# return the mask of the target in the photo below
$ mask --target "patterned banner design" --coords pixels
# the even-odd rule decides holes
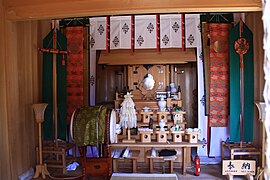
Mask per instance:
[[[79,27],[66,27],[67,47],[71,52],[68,56],[67,63],[67,108],[68,120],[70,120],[71,115],[73,111],[77,108],[81,107],[84,105],[83,90],[83,78],[84,80],[83,73],[83,27],[81,26]]]
[[[223,127],[227,126],[228,121],[229,109],[229,54],[228,49],[229,45],[228,40],[229,42],[229,36],[230,24],[216,23],[209,23],[210,35],[210,92],[210,106],[209,127]]]
[[[135,49],[156,48],[156,16],[154,15],[150,15],[148,16],[135,16]]]
[[[190,14],[185,15],[185,28],[182,28],[182,19],[181,14],[172,14],[168,15],[160,15],[159,23],[160,31],[157,30],[157,15],[136,15],[134,19],[135,19],[134,46],[135,49],[140,49],[157,48],[157,41],[156,41],[158,33],[160,33],[160,38],[159,42],[160,44],[160,48],[182,48],[182,29],[185,29],[185,40],[186,48],[193,48],[197,47],[200,43],[200,36],[197,32],[200,26],[196,19],[196,15],[193,14],[189,15]],[[116,17],[110,17],[110,49],[133,49],[130,41],[132,37],[132,26],[131,22],[132,16],[118,16]],[[106,17],[99,17],[97,18],[90,18],[90,31],[91,39],[90,43],[93,50],[106,50],[106,33],[107,29],[106,24]]]
[[[91,49],[101,50],[105,50],[106,48],[106,17],[100,17],[96,18],[90,18],[90,43]]]
[[[110,30],[110,38],[111,36],[110,45],[111,49],[130,49],[131,47],[130,38],[131,40],[131,17],[129,16],[120,16],[118,17],[111,17]]]
[[[181,47],[182,43],[181,32],[181,15],[179,14],[175,15],[160,15],[160,44],[161,48],[177,48]]]

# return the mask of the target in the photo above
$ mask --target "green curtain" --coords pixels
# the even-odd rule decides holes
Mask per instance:
[[[42,125],[43,125],[43,136],[44,140],[54,140],[54,136],[53,113],[53,53],[43,53],[43,72],[42,79],[43,77],[42,86],[42,99],[44,103],[48,103],[45,113],[44,121]],[[66,98],[66,66],[62,65],[63,55],[61,54],[57,54],[57,95],[58,117],[58,138],[66,141],[67,131],[67,122],[66,117],[67,119]],[[65,36],[61,34],[61,32],[57,29],[57,49],[63,50],[67,50],[67,41]],[[51,30],[47,36],[43,40],[43,48],[53,48],[53,30]],[[65,58],[66,60],[66,55]]]
[[[239,58],[240,60],[239,54],[235,51],[234,47],[234,43],[239,37],[239,22],[230,32],[230,123],[230,140],[233,142],[240,142],[240,113],[241,109],[240,96],[240,63]],[[246,38],[249,44],[249,48],[248,52],[244,56],[244,141],[247,142],[253,141],[254,104],[254,73],[253,50],[253,35],[247,26],[243,23],[243,30],[242,37]]]

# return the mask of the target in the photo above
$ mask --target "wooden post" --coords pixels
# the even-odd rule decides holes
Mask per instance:
[[[57,98],[57,59],[56,59],[57,57],[55,53],[53,53],[53,113],[54,131],[54,135],[55,145],[57,149],[58,147],[58,130],[57,132],[58,126],[58,115]],[[53,49],[57,49],[57,39],[56,24],[56,20],[54,20],[53,26],[54,24],[53,31]],[[57,156],[57,161],[58,159],[58,154]]]
[[[44,120],[44,113],[46,108],[48,104],[44,103],[39,103],[41,104],[34,104],[32,105],[35,115],[35,119],[38,125],[38,135],[39,145],[37,155],[38,153],[39,159],[38,157],[39,161],[38,164],[36,166],[36,170],[33,178],[37,178],[41,173],[41,175],[43,179],[46,178],[46,175],[49,175],[46,164],[43,164],[42,153],[42,145],[41,124]]]

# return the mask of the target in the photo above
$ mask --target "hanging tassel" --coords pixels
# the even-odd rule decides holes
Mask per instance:
[[[182,51],[185,51],[186,50],[185,43],[185,14],[181,14],[181,18],[182,32]]]
[[[110,51],[110,16],[106,16],[106,53],[109,53]]]
[[[134,39],[135,33],[135,17],[133,14],[131,17],[131,50],[133,54],[134,52],[134,45],[135,47],[134,41],[135,37]]]
[[[160,52],[160,16],[158,13],[156,16],[156,47],[158,52]]]
[[[62,66],[65,66],[66,62],[65,64],[65,56],[66,55],[62,54]]]
[[[240,19],[239,32],[240,33],[239,35],[240,39],[242,37],[243,29],[243,24],[242,17],[240,17]]]

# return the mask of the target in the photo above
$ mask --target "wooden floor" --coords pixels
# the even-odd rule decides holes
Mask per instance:
[[[201,165],[201,172],[200,176],[194,176],[194,168],[192,167],[188,167],[187,170],[187,174],[182,176],[181,171],[182,173],[181,168],[174,168],[174,173],[176,173],[179,180],[183,179],[190,180],[196,179],[211,180],[221,180],[226,179],[226,177],[221,175],[221,165]],[[80,176],[82,171],[81,172],[81,167],[78,167],[76,171],[70,171],[64,176],[62,175],[60,170],[53,169],[49,169],[49,170],[51,177],[46,177],[46,180],[58,179],[59,180],[63,179],[76,180],[80,180],[75,176]],[[139,166],[138,171],[138,173],[147,173],[149,170],[145,168],[140,168]],[[132,172],[130,168],[123,169],[122,167],[121,172],[126,173]],[[233,178],[235,179],[233,180],[238,180],[247,179],[241,176],[237,176]],[[162,173],[162,169],[156,168],[154,172],[155,173]],[[100,180],[100,178],[87,178],[90,180]],[[35,180],[42,180],[41,176]],[[169,172],[168,168],[167,170],[166,168],[166,173]],[[75,178],[69,178],[73,177]]]

